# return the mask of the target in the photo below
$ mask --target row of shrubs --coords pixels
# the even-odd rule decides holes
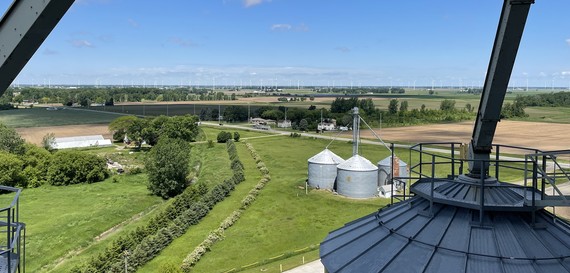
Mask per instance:
[[[125,272],[125,260],[126,260],[128,272],[133,272],[156,256],[175,239],[183,235],[190,226],[197,224],[211,210],[214,205],[224,199],[234,189],[236,185],[244,180],[243,168],[241,163],[235,163],[233,175],[208,191],[204,183],[189,186],[183,193],[178,196],[161,212],[150,220],[147,225],[120,237],[109,245],[106,250],[90,260],[87,264],[74,268],[71,272]],[[235,150],[235,144],[232,142],[227,144],[227,148],[230,158],[239,159]]]
[[[181,266],[181,270],[186,273],[191,271],[194,265],[196,265],[205,253],[210,250],[215,243],[224,239],[225,230],[232,226],[240,218],[243,213],[256,199],[260,192],[271,179],[269,172],[265,165],[251,144],[247,143],[246,146],[252,155],[257,164],[257,168],[263,175],[259,182],[255,186],[241,202],[241,206],[220,223],[219,227],[210,232],[203,242],[194,249],[183,261]],[[232,169],[233,167],[233,161],[232,163]]]

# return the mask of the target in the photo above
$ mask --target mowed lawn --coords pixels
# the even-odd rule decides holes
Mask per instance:
[[[207,148],[207,144],[195,144],[192,148],[190,158],[190,165],[193,173],[195,170],[194,166],[200,166],[198,180],[206,183],[209,187],[213,187],[231,174],[229,167],[229,159],[227,153],[225,144],[218,144],[211,148]],[[120,236],[124,235],[133,230],[137,227],[145,224],[156,214],[163,210],[170,200],[160,204],[157,208],[134,223],[131,223],[114,232],[103,240],[94,243],[90,245],[80,253],[74,254],[49,272],[69,272],[74,266],[78,266],[99,254],[114,240]],[[146,184],[146,178],[140,182]]]
[[[15,128],[55,126],[87,124],[95,124],[108,123],[120,116],[116,114],[103,112],[93,111],[86,109],[78,109],[66,108],[62,110],[47,110],[47,108],[36,107],[36,108],[19,109],[0,111],[0,122],[9,127]]]
[[[261,155],[270,172],[272,179],[263,190],[252,206],[248,208],[237,223],[226,231],[224,240],[216,244],[202,259],[195,268],[195,272],[223,272],[233,268],[261,261],[284,253],[320,243],[330,231],[339,228],[345,223],[374,212],[388,203],[388,199],[375,198],[366,200],[358,200],[341,197],[326,191],[312,190],[306,195],[303,186],[307,177],[307,159],[324,149],[329,141],[304,138],[292,138],[282,135],[281,137],[253,139],[249,141]],[[362,145],[363,154],[375,163],[388,155],[388,150],[380,146]],[[352,146],[345,142],[335,142],[329,148],[345,159],[350,157]],[[187,252],[192,251],[194,246],[189,245]]]
[[[143,173],[138,175],[118,177],[116,182],[111,178],[99,183],[75,185],[62,187],[48,186],[23,190],[20,200],[20,220],[26,224],[26,268],[28,272],[38,272],[43,266],[52,267],[57,259],[78,248],[87,246],[93,242],[94,238],[116,225],[153,206],[164,202],[159,197],[151,196],[146,186],[146,177]],[[0,200],[6,205],[10,195],[1,195]]]
[[[162,267],[167,264],[180,265],[185,257],[199,244],[207,237],[210,231],[217,228],[224,219],[240,206],[242,200],[247,194],[258,182],[261,177],[255,166],[255,163],[243,143],[238,143],[236,145],[240,159],[245,167],[244,173],[246,180],[237,185],[235,189],[231,193],[224,201],[216,205],[209,213],[206,217],[204,217],[198,225],[192,226],[187,230],[186,234],[175,240],[154,259],[137,271],[139,272],[159,272]],[[229,168],[229,161],[221,160],[225,165],[220,165],[204,166],[208,168],[201,175],[201,180],[207,180],[216,179],[213,172],[220,173],[230,177]]]

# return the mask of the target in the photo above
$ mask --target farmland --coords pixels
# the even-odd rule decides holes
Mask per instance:
[[[202,140],[215,140],[220,131],[238,132],[243,140],[236,145],[245,168],[246,179],[224,201],[220,203],[197,225],[190,227],[184,235],[175,240],[154,259],[138,271],[143,272],[156,272],[165,265],[180,265],[183,259],[226,217],[239,206],[240,202],[261,177],[245,147],[244,142],[253,144],[270,171],[272,179],[236,224],[226,231],[224,240],[216,243],[195,267],[195,272],[222,272],[317,244],[331,231],[347,222],[375,211],[389,202],[385,199],[356,200],[338,196],[325,191],[311,190],[305,193],[304,185],[307,171],[307,159],[322,150],[331,140],[308,137],[295,138],[233,127],[216,125],[212,127],[202,126]],[[62,187],[43,186],[35,189],[25,189],[21,199],[21,218],[27,225],[27,269],[33,272],[66,272],[90,259],[110,245],[114,239],[147,222],[151,216],[161,211],[169,202],[150,195],[146,188],[145,173],[127,176],[112,177],[100,183]],[[14,127],[30,142],[51,131],[57,136],[84,134],[108,134],[107,123],[120,115],[103,111],[116,111],[120,114],[170,115],[194,113],[194,104],[119,105],[93,111],[89,109],[49,111],[42,108],[22,109],[0,112],[0,121]],[[567,124],[545,123],[531,123],[524,121],[502,121],[497,130],[497,143],[537,147],[545,149],[567,149],[566,138],[569,128]],[[414,143],[424,141],[464,141],[469,139],[472,122],[382,129],[379,133],[386,142]],[[191,155],[193,165],[200,161],[199,180],[211,187],[222,181],[230,172],[225,145],[215,144],[213,148],[207,148],[207,143],[194,143]],[[568,109],[532,107],[527,110],[530,120],[547,120],[553,122],[567,122]],[[361,154],[374,162],[388,156],[388,150],[378,145],[361,145]],[[345,139],[332,142],[329,148],[344,158],[350,157],[352,147]],[[437,108],[438,100],[409,94],[410,106],[424,104]],[[274,103],[278,105],[306,107],[311,104],[329,105],[328,99],[319,98],[312,102]],[[458,108],[464,103],[475,105],[475,95],[447,95],[456,99]],[[244,272],[279,272],[274,263],[252,268]],[[121,152],[112,147],[101,150],[88,150],[104,156]],[[300,255],[279,261],[289,267],[300,263]],[[417,158],[409,159],[406,151],[397,149],[396,153],[405,161],[417,162]],[[387,107],[388,98],[375,98],[376,107]],[[144,158],[144,151],[125,156],[135,161]],[[318,258],[318,251],[313,250],[303,254],[308,260]],[[275,105],[271,102],[251,102],[251,110],[264,105]],[[217,109],[218,105],[213,103],[196,106],[197,112],[208,107]],[[530,135],[549,140],[534,144]],[[369,132],[362,131],[362,137],[374,138]],[[438,170],[438,174],[444,174],[446,170]]]

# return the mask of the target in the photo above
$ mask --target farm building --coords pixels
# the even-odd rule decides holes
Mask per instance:
[[[112,142],[110,139],[106,139],[101,135],[93,135],[89,136],[85,136],[67,137],[55,138],[54,142],[50,145],[54,149],[65,149],[74,148],[95,147],[99,147],[112,146]]]

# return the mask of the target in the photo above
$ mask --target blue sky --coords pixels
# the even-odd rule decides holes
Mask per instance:
[[[398,86],[423,85],[479,86],[483,82],[502,4],[501,0],[410,0],[404,1],[390,0],[169,0],[165,1],[133,0],[77,0],[15,81],[21,84],[102,84],[147,85],[212,84],[297,85],[369,85]],[[531,9],[510,85],[526,86],[527,78],[530,86],[570,86],[570,80],[570,0],[537,0]],[[0,8],[5,11],[10,1],[1,1]]]

